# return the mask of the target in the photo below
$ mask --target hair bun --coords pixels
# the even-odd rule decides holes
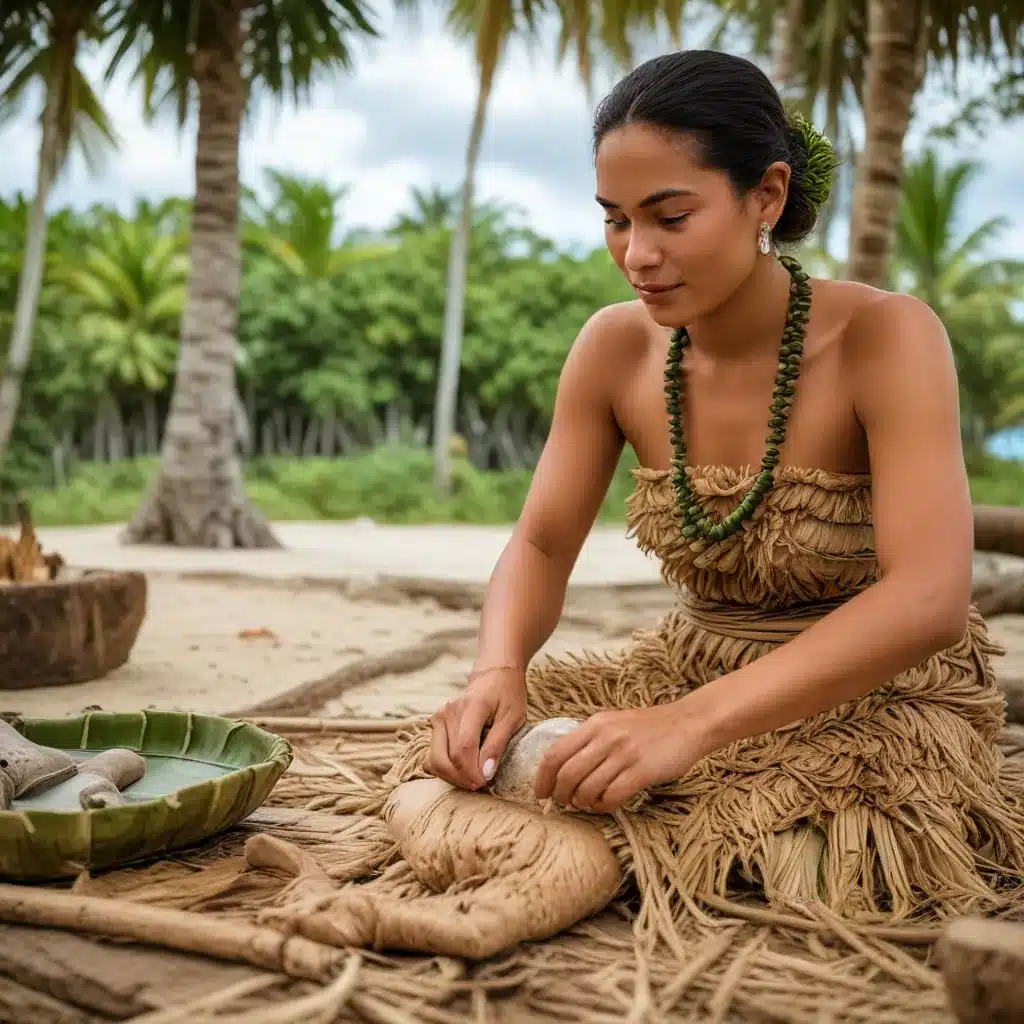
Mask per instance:
[[[799,112],[790,114],[788,120],[791,134],[806,154],[806,161],[800,169],[799,187],[816,213],[824,205],[830,195],[835,171],[838,165],[837,154],[830,140]]]

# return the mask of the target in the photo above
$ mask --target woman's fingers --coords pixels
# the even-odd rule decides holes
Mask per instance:
[[[553,795],[556,783],[563,766],[589,743],[595,732],[590,720],[567,734],[553,744],[541,760],[535,777],[534,792],[537,799],[542,800]]]
[[[624,766],[620,757],[613,751],[607,751],[604,756],[588,773],[577,786],[571,798],[573,807],[583,810],[596,810],[609,787],[623,774]]]
[[[480,753],[480,770],[484,779],[489,782],[493,779],[502,756],[511,738],[525,721],[525,712],[516,706],[508,704],[500,708],[481,746]]]
[[[630,765],[620,772],[605,788],[600,798],[595,801],[590,809],[603,813],[614,813],[634,795],[646,787],[642,778],[637,772],[635,765]]]
[[[578,788],[607,760],[608,752],[605,745],[600,743],[599,738],[595,737],[584,747],[566,760],[559,769],[551,795],[561,806],[573,806]]]
[[[469,699],[459,702],[456,720],[448,732],[448,754],[461,780],[455,784],[468,789],[476,789],[486,783],[481,764],[481,745],[484,728],[489,722],[494,711],[485,701]]]
[[[456,785],[457,772],[450,759],[448,751],[448,743],[447,726],[444,709],[432,716],[431,723],[432,732],[430,749],[424,761],[424,769],[438,778]]]

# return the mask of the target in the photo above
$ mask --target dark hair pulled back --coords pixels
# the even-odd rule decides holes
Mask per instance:
[[[792,170],[786,206],[772,233],[776,242],[792,246],[809,235],[829,194],[837,157],[830,142],[800,115],[788,115],[778,93],[766,75],[750,60],[712,50],[681,50],[653,58],[626,75],[600,103],[594,116],[593,137],[595,152],[606,134],[630,124],[643,124],[690,136],[699,144],[703,165],[726,172],[739,196],[757,187],[770,164],[783,160]]]

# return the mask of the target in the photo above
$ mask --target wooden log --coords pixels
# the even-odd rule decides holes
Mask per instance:
[[[108,938],[122,939],[247,964],[299,978],[323,982],[332,976],[343,958],[339,951],[297,936],[287,936],[270,928],[246,924],[238,921],[109,898],[83,896],[70,892],[0,883],[0,920],[18,924],[29,924],[89,933]]]
[[[997,676],[997,682],[1004,695],[1006,702],[1006,719],[1008,723],[1024,724],[1024,678],[1017,676]]]
[[[981,615],[987,618],[1003,614],[1024,614],[1024,571],[1008,571],[977,579],[972,587],[972,600]]]
[[[0,975],[59,1001],[101,1015],[105,1019],[128,1019],[147,1012],[188,1002],[233,985],[244,979],[279,977],[252,967],[169,950],[107,942],[59,930],[20,925],[0,925]]]
[[[428,720],[426,716],[390,719],[299,717],[246,716],[243,720],[263,729],[280,735],[313,733],[318,734],[391,734],[423,724]]]
[[[1024,507],[975,504],[973,508],[975,550],[992,552],[1020,556],[1024,556]]]
[[[83,682],[103,676],[128,660],[147,610],[146,576],[139,572],[100,572],[36,583],[0,585],[0,689],[16,689]]]
[[[109,1024],[109,1018],[95,1016],[20,983],[10,978],[0,981],[0,1021],[4,1024],[20,1024],[25,1021],[34,1024]]]
[[[1024,968],[1024,924],[970,917],[963,917],[950,922],[946,927],[936,946],[936,958],[941,970],[951,1005],[960,1024],[1020,1024],[1024,1019],[1024,986],[1020,983]]]
[[[345,665],[326,676],[306,682],[248,707],[225,712],[225,717],[251,720],[273,716],[298,717],[317,710],[349,689],[388,674],[406,674],[423,670],[446,654],[458,652],[459,646],[475,638],[477,631],[475,626],[438,631],[425,637],[416,644],[379,655],[367,656]]]
[[[1024,759],[1024,724],[1011,722],[1004,726],[998,739],[998,745],[1005,757],[1013,759],[1017,758]]]

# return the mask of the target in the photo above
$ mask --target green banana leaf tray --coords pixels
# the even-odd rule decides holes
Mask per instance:
[[[113,746],[137,750],[148,762],[145,777],[123,791],[125,804],[86,811],[77,806],[77,790],[64,783],[48,791],[15,801],[10,810],[0,811],[0,876],[10,881],[42,881],[73,877],[84,871],[113,868],[198,844],[250,815],[267,797],[292,760],[292,749],[285,740],[248,723],[184,712],[154,711],[119,713],[97,711],[60,719],[27,718],[11,723],[33,742],[64,750],[81,761]]]

